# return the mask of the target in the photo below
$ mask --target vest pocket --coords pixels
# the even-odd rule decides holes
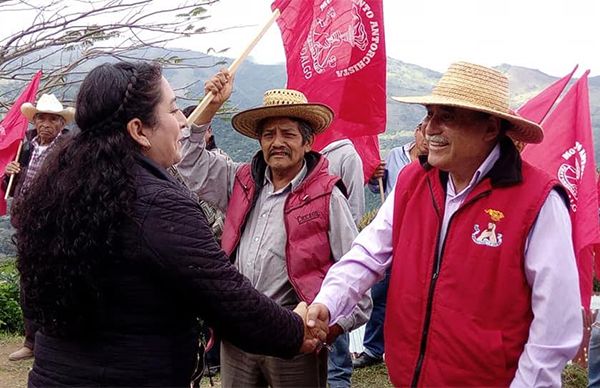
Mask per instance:
[[[463,312],[456,311],[444,306],[436,305],[433,310],[424,368],[428,368],[426,374],[436,378],[430,382],[446,385],[498,385],[509,384],[507,373],[507,365],[503,340],[500,328],[485,325],[482,321]]]

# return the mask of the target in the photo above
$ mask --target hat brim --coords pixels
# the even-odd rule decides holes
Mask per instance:
[[[487,113],[505,120],[511,124],[511,126],[506,133],[513,139],[526,143],[530,143],[534,144],[541,143],[544,137],[543,129],[540,125],[518,116],[484,107],[480,105],[470,104],[465,101],[442,96],[432,95],[427,96],[392,97],[392,99],[401,103],[426,105],[437,105],[457,107],[482,112]]]
[[[45,110],[40,110],[36,108],[33,104],[27,102],[21,105],[21,110],[22,114],[32,123],[34,116],[38,113],[45,113],[54,114],[62,116],[65,120],[65,124],[71,123],[74,119],[75,113],[75,109],[70,107],[59,111]]]
[[[332,122],[334,114],[331,108],[323,104],[290,104],[283,105],[260,107],[249,109],[235,114],[232,119],[232,126],[240,133],[251,138],[258,139],[257,128],[260,121],[268,118],[279,117],[288,117],[303,120],[309,123],[313,129],[315,135],[322,133]]]

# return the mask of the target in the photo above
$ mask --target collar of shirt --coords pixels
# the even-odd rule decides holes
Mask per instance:
[[[307,174],[307,168],[306,163],[303,159],[303,165],[301,169],[298,173],[287,185],[280,189],[275,192],[273,191],[274,187],[271,177],[271,171],[268,166],[265,174],[264,183],[268,190],[268,194],[279,194],[284,192],[288,190],[293,191],[297,188],[306,176]]]
[[[61,136],[62,132],[62,130],[52,141],[51,143],[41,146],[38,141],[39,135],[37,135],[31,140],[31,144],[32,144],[34,148],[45,147],[47,147],[51,145]]]
[[[402,146],[402,149],[406,157],[409,161],[410,162],[411,160],[410,153],[411,149],[417,144],[413,141],[412,141]]]
[[[496,143],[496,145],[484,161],[479,167],[476,171],[472,178],[470,182],[460,193],[456,193],[451,174],[450,174],[447,185],[447,199],[454,199],[458,197],[462,197],[469,193],[474,186],[478,184],[485,175],[489,172],[500,156],[500,145]]]

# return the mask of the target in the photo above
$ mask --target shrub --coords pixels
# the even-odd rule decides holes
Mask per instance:
[[[562,373],[562,386],[565,388],[586,388],[588,384],[588,374],[586,369],[579,365],[575,363],[571,363],[566,366]]]
[[[22,317],[22,313],[19,302],[19,282],[18,273],[15,267],[14,260],[0,264],[0,332],[18,334],[23,334],[24,330]]]

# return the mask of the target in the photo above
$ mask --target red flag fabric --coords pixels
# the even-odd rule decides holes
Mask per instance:
[[[28,125],[28,121],[26,117],[21,114],[21,105],[26,102],[33,103],[38,89],[42,72],[38,71],[31,80],[29,84],[13,104],[0,124],[0,175],[2,177],[7,164],[14,160],[18,147],[19,142],[24,138]],[[1,197],[0,200],[0,215],[6,214],[6,202],[4,199],[5,194],[3,190],[0,190]]]
[[[386,62],[382,0],[312,0],[277,0],[272,3],[272,10],[279,9],[281,14],[277,21],[281,31],[287,59],[287,87],[302,91],[310,102],[324,103],[335,111],[335,120],[329,128],[315,139],[314,149],[318,150],[335,140],[368,136],[384,132],[386,119]]]
[[[596,184],[594,152],[588,89],[588,70],[569,90],[564,97],[543,123],[545,134],[543,142],[539,144],[531,144],[522,152],[523,159],[557,177],[568,192],[570,203],[570,212],[573,230],[573,242],[579,271],[582,306],[589,309],[592,289],[592,262],[588,245],[600,243],[600,229],[598,219],[598,194]]]
[[[517,110],[517,113],[521,116],[536,123],[541,123],[546,117],[565,88],[567,86],[578,66],[576,65],[571,73],[553,83],[537,95],[528,101]]]
[[[368,181],[379,164],[381,160],[378,136],[364,136],[362,137],[350,138],[363,163],[364,183]]]

